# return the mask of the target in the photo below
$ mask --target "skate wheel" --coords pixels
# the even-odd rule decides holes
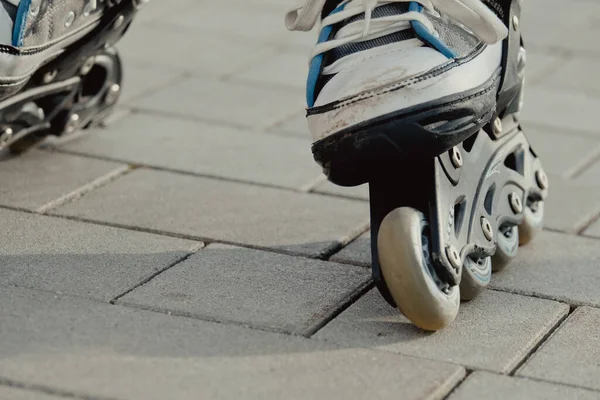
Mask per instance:
[[[532,241],[539,231],[541,231],[543,227],[544,209],[544,201],[540,201],[526,205],[524,212],[524,222],[519,227],[519,237],[520,245],[525,245]]]
[[[506,266],[512,262],[518,251],[520,234],[517,225],[506,229],[499,230],[497,237],[497,247],[496,252],[492,258],[493,271],[496,272],[503,270]]]
[[[445,327],[454,321],[458,312],[460,301],[460,290],[458,286],[451,287],[440,279],[435,271],[430,254],[429,235],[429,225],[424,215],[415,209],[406,207],[396,209],[388,214],[381,224],[378,236],[378,246],[379,258],[383,275],[388,288],[400,311],[417,326],[427,331],[436,331]]]
[[[461,300],[466,301],[474,299],[481,293],[483,289],[489,285],[491,279],[493,263],[489,257],[478,259],[467,257],[463,267],[462,278],[460,284],[460,294]]]

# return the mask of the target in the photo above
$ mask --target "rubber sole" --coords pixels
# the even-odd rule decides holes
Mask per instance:
[[[367,182],[387,165],[403,160],[430,158],[436,157],[467,139],[489,123],[496,111],[496,100],[500,75],[496,75],[485,84],[475,89],[372,119],[338,132],[313,144],[312,149],[314,158],[322,167],[329,180],[340,186],[356,186]]]

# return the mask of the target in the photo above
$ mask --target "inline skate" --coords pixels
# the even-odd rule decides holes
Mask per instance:
[[[374,280],[383,297],[423,330],[435,331],[450,325],[457,316],[461,300],[472,300],[489,284],[492,272],[504,268],[516,255],[519,245],[528,243],[542,226],[548,180],[539,159],[523,134],[518,117],[522,105],[526,54],[520,31],[520,0],[506,0],[330,1],[308,0],[304,7],[293,8],[285,18],[290,30],[309,30],[318,18],[322,18],[322,29],[311,60],[307,86],[307,119],[314,141],[311,151],[330,181],[343,186],[353,186],[368,182],[370,187],[372,265]]]
[[[127,30],[140,6],[148,0],[0,0],[0,150],[7,149],[14,153],[22,153],[51,135],[58,136],[99,124],[113,109],[120,95],[123,76],[121,62],[114,45]]]

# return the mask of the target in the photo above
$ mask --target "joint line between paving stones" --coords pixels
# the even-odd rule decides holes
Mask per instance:
[[[301,334],[293,332],[286,331],[282,329],[264,326],[250,324],[233,320],[219,319],[209,316],[195,314],[183,311],[165,309],[158,307],[150,306],[122,301],[120,301],[114,304],[116,306],[128,308],[134,310],[141,310],[175,317],[182,318],[186,318],[194,320],[225,325],[230,325],[264,332],[290,336],[303,337]]]
[[[575,179],[581,176],[585,171],[596,163],[600,161],[600,144],[591,154],[565,173],[565,179]]]
[[[205,244],[201,242],[193,246],[187,254],[165,267],[152,274],[138,283],[122,293],[114,297],[109,303],[114,305],[118,300],[135,290],[143,286],[151,281],[155,278],[163,273],[179,264],[184,262],[199,251],[205,247]]]
[[[199,315],[182,311],[177,311],[150,306],[126,302],[127,301],[113,300],[108,301],[92,297],[88,297],[70,293],[59,292],[15,284],[4,284],[0,283],[0,287],[23,289],[73,299],[81,299],[103,305],[118,307],[122,307],[134,310],[140,310],[165,315],[224,325],[229,325],[276,334],[306,338],[306,337],[299,333],[291,332],[281,329],[256,325],[230,320],[221,320],[208,316]],[[0,376],[0,386],[2,384]]]
[[[365,222],[359,225],[358,226],[355,231],[345,237],[339,244],[339,246],[332,247],[330,251],[322,259],[328,262],[333,256],[337,254],[357,240],[365,233],[370,230],[370,219]],[[355,265],[350,262],[345,262],[347,264]]]
[[[215,175],[182,170],[142,163],[134,163],[128,160],[106,156],[93,155],[88,153],[62,149],[58,148],[47,149],[47,150],[64,154],[74,155],[104,161],[123,163],[128,163],[134,165],[136,169],[145,169],[201,178],[260,187],[280,190],[297,193],[306,193],[315,196],[322,196],[324,195],[337,198],[360,202],[365,200],[351,197],[313,192],[306,190],[306,186],[312,185],[312,182],[299,188],[292,188],[271,184],[245,180]]]
[[[187,114],[168,111],[148,108],[146,108],[130,104],[132,110],[139,114],[147,114],[182,120],[186,121],[206,123],[206,124],[232,128],[247,131],[250,129],[252,131],[264,132],[264,128],[257,125],[251,126],[220,120],[209,118],[203,118]]]
[[[317,189],[315,188],[309,192],[311,194],[340,199],[350,200],[353,201],[366,202],[370,201],[367,199],[345,194],[332,193],[322,192],[314,189]]]
[[[355,290],[349,293],[346,297],[342,299],[335,305],[331,309],[325,317],[313,325],[307,328],[302,334],[302,336],[309,338],[315,334],[351,306],[374,287],[373,279],[369,278]]]
[[[49,395],[66,398],[81,400],[117,400],[113,398],[92,396],[67,391],[42,385],[19,382],[4,377],[0,377],[0,385],[12,388],[43,393]]]
[[[319,185],[327,181],[327,179],[325,175],[322,174],[317,177],[306,184],[300,187],[299,191],[306,193],[314,193],[313,190]]]
[[[212,244],[220,244],[268,252],[313,260],[317,259],[322,260],[333,251],[346,241],[337,242],[328,249],[317,255],[309,255],[305,253],[297,253],[292,251],[266,247],[211,238],[158,230],[128,225],[83,218],[79,217],[52,213],[42,214],[47,217],[63,219],[77,222],[109,227],[170,237],[189,240],[199,242],[203,242],[205,246]],[[2,208],[38,215],[40,215],[30,210],[0,205],[0,209]]]
[[[75,201],[96,189],[104,186],[133,171],[135,167],[131,165],[124,165],[102,176],[67,194],[38,208],[35,212],[41,214],[45,214],[51,210]]]
[[[539,45],[535,43],[528,43],[528,47],[532,50],[536,52],[542,53],[551,54],[561,53],[568,57],[580,57],[587,60],[591,59],[593,60],[600,59],[600,52],[593,52],[575,49],[562,47],[563,46],[545,45]]]
[[[327,261],[334,255],[341,251],[344,248],[357,239],[370,228],[370,220],[357,225],[355,229],[354,229],[347,235],[322,252],[322,253],[318,258],[322,260]]]
[[[524,366],[537,352],[543,345],[547,343],[554,334],[556,332],[560,329],[567,320],[573,313],[578,307],[570,306],[569,312],[564,316],[559,319],[551,328],[525,356],[507,375],[514,377],[518,370]]]
[[[526,128],[530,127],[535,128],[541,130],[546,130],[564,135],[566,129],[552,125],[536,121],[525,119],[522,120]],[[583,129],[575,129],[571,128],[567,131],[569,135],[575,135],[580,137],[594,140],[598,141],[598,135],[591,130]]]
[[[151,95],[162,90],[170,87],[175,84],[181,83],[192,78],[192,73],[189,71],[184,71],[177,74],[169,79],[165,82],[152,88],[148,89],[142,91],[136,95],[131,97],[123,102],[122,104],[131,107],[130,103],[135,100]]]
[[[588,387],[583,386],[579,386],[575,384],[559,381],[545,380],[545,379],[529,376],[515,376],[512,378],[525,381],[529,380],[532,381],[560,386],[562,386],[576,389],[583,390],[596,394],[600,393],[600,390],[595,389]]]
[[[593,225],[598,221],[600,220],[600,206],[597,207],[597,208],[590,216],[586,221],[580,224],[576,230],[576,231],[578,235],[582,235]]]
[[[447,400],[458,390],[474,371],[474,370],[465,367],[465,374],[463,378],[457,382],[455,386],[450,390],[446,396],[444,396],[442,400]]]
[[[529,297],[543,300],[547,300],[551,301],[558,302],[568,305],[570,307],[583,307],[600,308],[597,304],[589,302],[572,302],[570,299],[558,296],[556,297],[530,292],[528,293],[517,290],[519,289],[514,289],[498,287],[488,287],[487,290],[495,291],[513,294],[525,297]]]

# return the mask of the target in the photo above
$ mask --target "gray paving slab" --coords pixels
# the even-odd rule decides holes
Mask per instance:
[[[600,335],[598,329],[600,322],[600,309],[581,307],[576,310],[565,322],[519,371],[518,375],[530,377],[593,389],[600,390],[600,382],[598,378],[600,374],[600,365],[598,361],[600,354]]]
[[[522,118],[525,123],[530,122],[544,125],[563,132],[580,131],[591,136],[600,137],[600,132],[599,125],[596,116],[596,112],[600,107],[600,98],[593,97],[582,93],[567,91],[557,88],[553,88],[546,86],[529,86],[527,89],[526,99],[522,114]]]
[[[407,400],[442,399],[465,374],[462,367],[381,352],[349,348],[338,348],[312,340],[162,314],[16,289],[1,289],[2,303],[0,320],[10,322],[2,325],[0,376],[11,379],[92,396],[135,400],[174,399],[258,399],[275,398],[298,399],[363,398],[396,399],[399,392]]]
[[[7,400],[59,400],[64,399],[64,396],[55,395],[47,394],[42,392],[5,386],[0,386],[0,398]]]
[[[284,23],[284,13],[280,9],[272,9],[265,7],[257,7],[255,3],[243,2],[236,2],[234,13],[231,3],[225,2],[213,3],[208,7],[200,1],[186,7],[186,13],[169,14],[153,23],[152,26],[163,26],[190,32],[195,36],[228,37],[243,43],[261,43],[276,44],[289,51],[296,50],[306,56],[307,61],[310,54],[310,49],[317,41],[318,34],[316,29],[309,33],[305,32],[296,32],[292,33],[287,30]],[[222,21],[229,21],[224,25]]]
[[[211,122],[215,122],[253,129],[265,129],[293,114],[304,107],[304,100],[300,94],[296,96],[290,94],[287,89],[261,87],[257,85],[251,85],[234,82],[225,82],[196,78],[192,78],[171,86],[131,103],[136,107],[156,112],[167,112],[178,116],[189,117]]]
[[[516,400],[562,400],[567,399],[590,400],[595,400],[600,399],[600,392],[596,392],[581,388],[577,388],[522,378],[518,378],[477,371],[469,376],[449,397],[448,400],[503,400],[507,399]]]
[[[344,187],[336,185],[328,181],[324,181],[312,190],[314,192],[328,194],[339,196],[359,199],[369,201],[369,189],[368,184],[364,184],[359,186],[351,187]]]
[[[136,24],[117,45],[127,64],[133,62],[143,65],[167,76],[174,73],[191,72],[214,78],[222,77],[241,70],[260,60],[265,59],[275,54],[276,50],[271,46],[255,42],[245,42],[217,35],[195,35],[191,41],[189,32],[180,29],[166,28],[155,22],[147,24]],[[182,5],[181,9],[187,8]],[[147,45],[152,42],[152,46]],[[155,51],[160,48],[160,52]]]
[[[545,171],[550,174],[566,178],[576,170],[582,167],[582,164],[589,162],[590,157],[600,151],[600,137],[597,139],[593,137],[578,136],[571,134],[569,130],[556,131],[549,129],[544,129],[538,126],[528,126],[526,123],[524,128],[527,136],[536,152],[541,158]],[[596,183],[600,184],[600,178]]]
[[[600,238],[600,219],[593,223],[585,232],[584,230],[584,235],[592,237]]]
[[[313,337],[348,347],[361,347],[377,349],[463,365],[475,369],[481,369],[504,373],[511,371],[568,312],[569,308],[566,304],[495,291],[486,291],[478,298],[468,303],[463,303],[458,317],[450,327],[432,334],[423,331],[415,327],[394,308],[390,307],[376,290],[372,290],[322,329]]]
[[[600,185],[600,151],[598,151],[597,160],[579,175],[575,180],[580,183],[584,185]]]
[[[232,75],[230,79],[265,85],[274,85],[291,88],[290,93],[294,90],[300,97],[304,94],[308,72],[308,55],[304,55],[292,52],[284,51],[280,51],[276,54],[262,59],[246,68],[238,73]]]
[[[127,161],[126,162],[232,179],[298,189],[304,186],[320,174],[321,169],[313,160],[309,143],[301,139],[281,137],[270,134],[253,133],[222,126],[204,124],[199,122],[141,114],[137,114],[115,124],[108,130],[100,130],[64,147],[67,150],[87,155],[92,155]]]
[[[366,232],[330,258],[331,261],[343,262],[361,265],[367,267],[371,267],[371,253],[370,232]]]
[[[234,243],[264,247],[316,256],[359,232],[368,221],[368,205],[361,202],[243,184],[149,170],[138,170],[87,195],[78,201],[57,209],[56,213],[113,223]]]
[[[597,72],[600,68],[600,59],[587,59],[576,57],[570,57],[559,64],[561,66],[555,69],[552,73],[548,74],[541,82],[542,84],[574,91],[586,93],[592,96],[600,97],[600,79],[598,79]]]
[[[559,0],[533,0],[523,4],[522,27],[524,35],[530,48],[542,48],[550,52],[562,51],[569,52],[576,51],[583,54],[599,55],[600,51],[594,39],[593,29],[594,25],[594,18],[600,11],[598,3],[594,1],[577,1],[576,6],[568,8],[563,7]],[[579,29],[571,29],[576,25]]]
[[[549,175],[550,183],[550,191],[548,197],[545,201],[545,209],[544,226],[549,229],[570,233],[576,233],[590,222],[600,211],[600,184],[588,184],[564,179],[555,175]]]
[[[161,69],[153,67],[141,62],[132,62],[127,55],[123,66],[126,79],[122,85],[122,90],[119,101],[121,105],[131,100],[141,96],[147,95],[163,87],[173,84],[179,80],[184,78],[184,73],[170,71],[165,68]]]
[[[127,290],[143,280],[187,255],[191,250],[199,245],[195,242],[112,228],[5,210],[0,210],[0,218],[2,225],[0,232],[0,281],[2,285],[14,285],[104,300],[109,300]]]
[[[547,76],[563,64],[564,62],[565,55],[561,53],[555,52],[536,51],[528,48],[527,51],[526,79],[526,88],[532,84],[536,84],[541,81]]]
[[[269,132],[277,134],[284,136],[291,136],[300,138],[304,139],[307,143],[311,143],[311,135],[308,128],[305,113],[299,112],[295,114],[280,121],[268,129]]]
[[[121,302],[155,309],[166,310],[210,320],[233,322],[296,334],[310,334],[338,309],[370,281],[370,272],[363,268],[230,246],[210,245],[205,249],[181,263],[124,297]]]
[[[173,0],[168,3],[158,1],[151,1],[144,3],[142,7],[136,16],[133,24],[132,29],[138,29],[138,26],[142,23],[152,23],[163,18],[167,15],[176,13],[197,2],[199,0]]]
[[[600,281],[600,272],[598,268],[600,261],[600,244],[598,240],[544,231],[533,242],[519,249],[519,253],[511,265],[493,276],[491,285],[495,288],[523,294],[541,296],[558,300],[573,304],[583,304],[600,306],[600,299],[598,295],[598,285]]]
[[[97,160],[92,160],[78,156],[57,154],[40,151],[33,151],[20,157],[15,157],[0,161],[0,204],[29,209],[36,209],[60,197],[69,193],[94,180],[122,166],[122,164]]]

